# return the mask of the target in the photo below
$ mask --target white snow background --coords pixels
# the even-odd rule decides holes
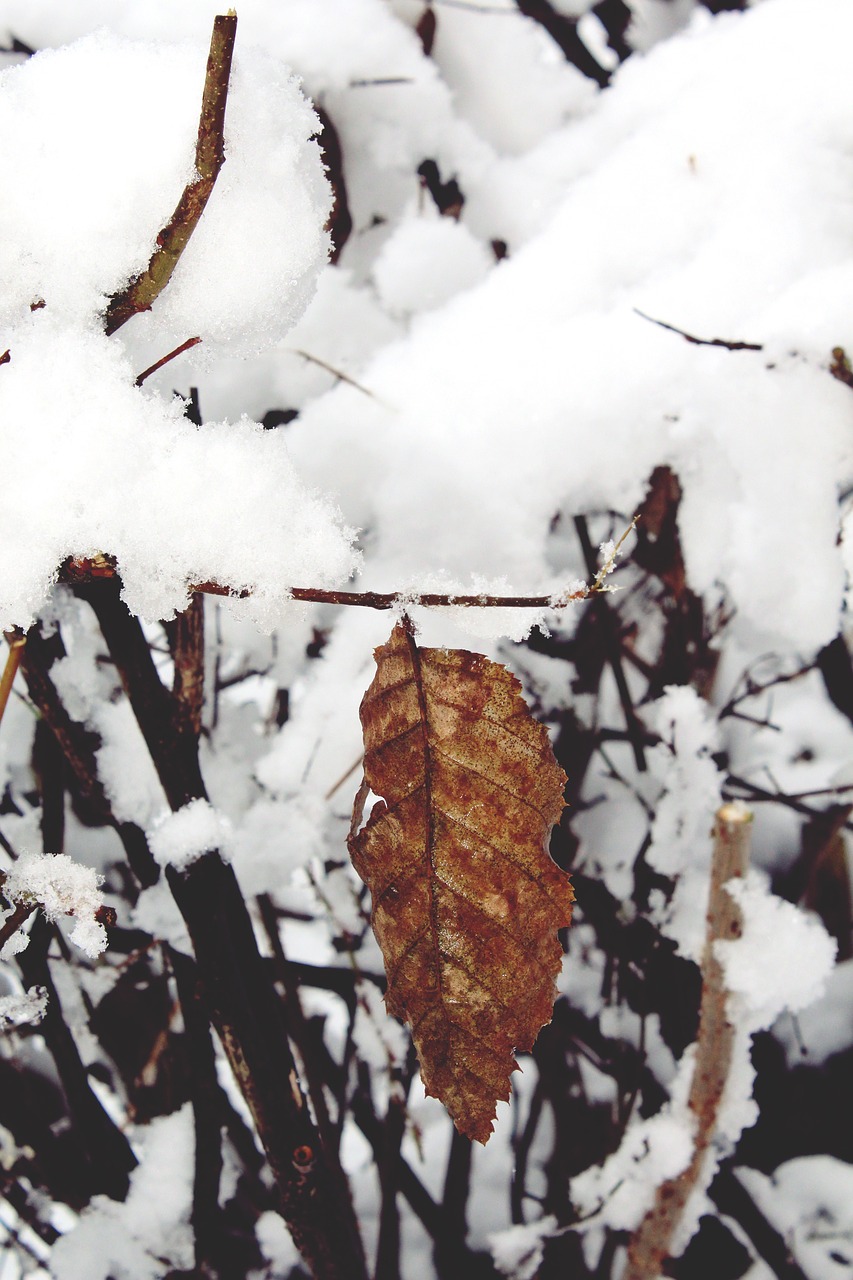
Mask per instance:
[[[187,861],[224,831],[243,890],[306,904],[320,861],[341,858],[351,785],[336,786],[361,754],[357,706],[389,617],[289,603],[291,586],[555,594],[584,573],[578,551],[553,522],[593,510],[633,515],[655,465],[670,464],[684,488],[679,523],[690,587],[732,614],[710,708],[688,689],[670,690],[643,716],[662,736],[644,785],[657,808],[649,864],[680,879],[673,902],[654,905],[654,920],[688,958],[701,953],[711,822],[722,780],[713,755],[725,749],[731,772],[799,790],[847,784],[853,764],[853,730],[831,707],[812,711],[813,676],[780,692],[773,709],[781,734],[712,720],[744,668],[770,652],[797,666],[847,626],[847,578],[853,571],[853,392],[828,373],[833,347],[853,352],[853,115],[849,106],[853,8],[846,0],[762,0],[745,12],[712,16],[700,4],[632,0],[634,53],[601,92],[565,61],[542,29],[506,4],[437,5],[437,44],[426,58],[413,29],[424,7],[413,0],[243,0],[227,115],[225,164],[200,225],[160,301],[108,340],[99,321],[107,298],[144,264],[192,169],[203,66],[215,4],[208,0],[0,0],[0,35],[43,51],[0,72],[0,354],[0,440],[2,447],[0,618],[5,628],[49,616],[73,639],[54,674],[72,713],[101,734],[100,769],[117,814],[148,829],[158,861]],[[110,702],[84,614],[52,581],[67,555],[115,554],[129,606],[152,622],[186,606],[188,583],[211,579],[253,595],[216,606],[224,676],[261,672],[224,697],[202,761],[215,809],[170,819],[125,703]],[[754,1118],[748,1035],[820,997],[834,958],[820,922],[771,896],[760,875],[740,898],[750,927],[726,966],[747,1009],[738,1077],[721,1126],[720,1156]],[[657,1182],[687,1162],[686,1079],[661,1047],[656,1061],[673,1099],[666,1113],[632,1125],[611,1163],[581,1175],[572,1193],[593,1219],[586,1237],[592,1255],[600,1226],[635,1227]],[[95,1204],[57,1250],[51,1276],[71,1280],[119,1225],[134,1247],[103,1262],[117,1280],[147,1279],[159,1232],[186,1254],[186,1169],[174,1171],[174,1213],[144,1198],[145,1160],[125,1206]],[[625,892],[644,814],[611,778],[593,777],[608,802],[580,816],[581,858],[618,896]],[[470,645],[504,657],[537,619],[517,611],[415,610],[425,644]],[[337,265],[326,265],[331,194],[323,175],[311,101],[327,110],[339,130],[354,229]],[[770,1218],[795,1234],[798,1259],[814,1280],[837,1276],[830,1260],[800,1243],[818,1200],[796,1213],[799,1161],[753,1185]],[[501,1106],[496,1136],[476,1161],[472,1242],[509,1228],[507,1206],[489,1191],[508,1176],[508,1107]],[[31,724],[13,701],[0,734],[0,782],[23,789]],[[756,819],[755,858],[769,873],[794,857],[793,823],[763,811]],[[458,221],[440,216],[416,175],[425,157],[458,181],[466,199]],[[181,923],[159,885],[139,896],[133,922],[185,946]],[[358,1047],[381,1074],[400,1048],[364,1002]],[[426,1100],[418,1111],[428,1186],[449,1141],[438,1107]],[[501,1267],[518,1277],[554,1221],[493,1245]],[[139,1138],[145,1153],[189,1148],[188,1119],[180,1112]],[[849,985],[835,980],[828,1054],[853,1042]],[[335,954],[321,928],[293,926],[288,954],[323,964]],[[428,1274],[424,1234],[404,1218],[405,1280]],[[338,925],[354,908],[346,870],[330,875],[323,901]],[[12,844],[39,852],[36,817],[29,811],[1,820]],[[797,971],[765,959],[782,923],[798,936]],[[203,342],[136,388],[136,374],[194,334]],[[692,344],[638,312],[700,336],[761,345],[761,351]],[[349,1172],[368,1168],[368,1150],[354,1131],[343,1146]],[[355,1186],[369,1238],[378,1215],[375,1187]],[[270,1274],[285,1274],[289,1250],[268,1227]],[[87,832],[70,832],[71,853],[101,868]],[[289,426],[264,431],[261,418],[273,406],[299,411]],[[276,730],[270,698],[290,689],[289,720]],[[315,626],[330,633],[319,661],[303,659]],[[199,387],[203,426],[183,416],[190,386]],[[603,36],[590,15],[585,37],[600,50]]]

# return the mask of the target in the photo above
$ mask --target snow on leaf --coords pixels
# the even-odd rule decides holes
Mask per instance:
[[[555,761],[546,730],[531,717],[515,677],[500,665],[467,650],[419,649],[408,624],[397,624],[387,644],[375,650],[377,673],[360,706],[365,742],[365,780],[356,798],[349,848],[356,869],[371,891],[373,928],[383,952],[388,980],[386,1009],[410,1023],[427,1093],[442,1100],[460,1132],[483,1143],[489,1139],[497,1099],[508,1100],[515,1049],[530,1049],[542,1025],[550,1020],[562,953],[555,931],[570,922],[573,894],[568,878],[546,855],[547,839],[562,810],[565,776]],[[369,788],[379,797],[364,828],[356,830]]]

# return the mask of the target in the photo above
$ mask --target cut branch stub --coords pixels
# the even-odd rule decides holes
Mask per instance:
[[[491,1134],[497,1099],[508,1100],[515,1051],[531,1048],[542,1025],[550,1021],[562,953],[556,930],[570,923],[573,894],[569,879],[547,855],[547,840],[562,811],[565,775],[555,761],[546,730],[531,717],[516,678],[504,667],[467,650],[419,649],[407,624],[397,624],[387,644],[375,650],[377,673],[360,706],[365,745],[365,780],[356,798],[349,848],[356,869],[371,891],[374,932],[383,952],[388,979],[387,1011],[410,1022],[427,1093],[442,1100],[461,1133],[485,1144]],[[357,832],[368,790],[383,798],[373,806],[367,825]]]

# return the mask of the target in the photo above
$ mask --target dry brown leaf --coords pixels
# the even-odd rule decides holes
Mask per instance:
[[[547,855],[547,840],[562,811],[565,775],[555,761],[546,730],[531,717],[516,678],[504,667],[467,650],[419,649],[406,622],[396,625],[387,644],[375,650],[377,672],[360,706],[365,746],[365,779],[356,798],[349,848],[356,869],[372,893],[373,928],[383,952],[388,980],[386,1009],[410,1023],[427,1093],[442,1100],[461,1133],[484,1143],[490,1138],[497,1099],[508,1100],[515,1050],[529,1050],[543,1024],[550,1021],[562,952],[556,930],[570,922],[573,894],[569,879]],[[357,832],[369,788],[379,797],[365,826]]]

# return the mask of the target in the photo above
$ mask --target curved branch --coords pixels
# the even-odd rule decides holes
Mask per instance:
[[[158,234],[155,250],[146,269],[110,300],[105,313],[105,332],[110,336],[137,313],[149,310],[171,278],[175,268],[201,217],[225,158],[224,147],[224,121],[237,21],[236,15],[232,9],[228,14],[215,16],[205,79],[195,158],[196,177],[186,187],[169,221]]]

